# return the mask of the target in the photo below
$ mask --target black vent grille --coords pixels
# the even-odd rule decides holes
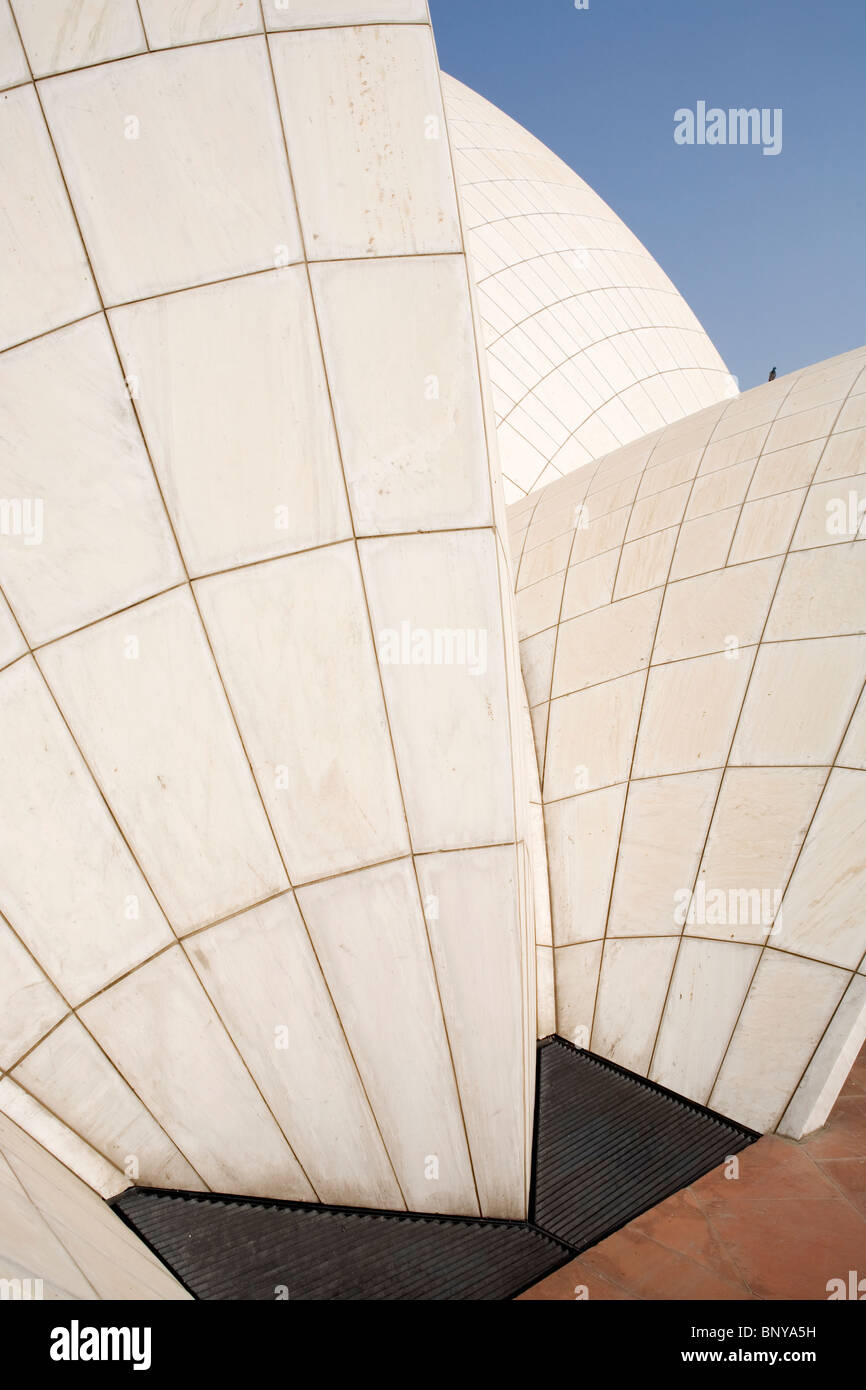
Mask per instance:
[[[133,1189],[116,1198],[115,1208],[197,1298],[211,1300],[379,1300],[503,1300],[547,1275],[571,1256],[567,1248],[526,1223],[470,1220],[362,1211]]]
[[[578,1251],[586,1249],[748,1146],[758,1135],[556,1037],[540,1045],[534,1188],[531,1217],[535,1224]]]

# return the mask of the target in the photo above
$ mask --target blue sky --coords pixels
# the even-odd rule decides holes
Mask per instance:
[[[589,10],[576,11],[573,0],[430,0],[441,66],[500,106],[560,155],[605,198],[655,256],[696,312],[744,390],[761,382],[775,364],[780,375],[865,343],[866,334],[866,0],[589,0]],[[766,157],[758,146],[678,146],[673,139],[675,111],[704,101],[711,107],[782,108],[782,153]]]

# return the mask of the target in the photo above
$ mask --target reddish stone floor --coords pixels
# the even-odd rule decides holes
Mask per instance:
[[[577,1296],[605,1300],[750,1300],[754,1299],[827,1300],[827,1281],[838,1277],[849,1283],[849,1271],[858,1271],[858,1279],[866,1279],[866,1049],[862,1050],[826,1126],[799,1143],[769,1134],[739,1155],[739,1178],[727,1178],[722,1167],[665,1201],[522,1295],[523,1300],[574,1300]]]

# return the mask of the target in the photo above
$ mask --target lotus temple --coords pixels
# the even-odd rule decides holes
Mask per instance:
[[[706,332],[652,255],[584,180],[511,118],[440,69],[424,0],[0,0],[0,1282],[7,1295],[61,1300],[504,1299],[562,1284],[595,1297],[826,1298],[828,1281],[866,1263],[866,663],[866,346],[741,392]],[[815,1208],[811,1247],[769,1257],[767,1233],[784,1208]]]

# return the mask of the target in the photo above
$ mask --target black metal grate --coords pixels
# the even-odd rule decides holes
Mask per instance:
[[[405,1300],[502,1300],[545,1277],[571,1256],[566,1247],[526,1223],[391,1214],[195,1194],[174,1194],[151,1189],[130,1189],[115,1200],[116,1209],[196,1297],[207,1300],[272,1300],[288,1297],[290,1301]]]
[[[535,1145],[530,1222],[512,1222],[371,1211],[249,1198],[133,1188],[113,1201],[116,1210],[197,1299],[321,1301],[374,1300],[500,1300],[512,1297],[753,1142],[758,1135],[554,1036],[540,1043]]]
[[[759,1135],[556,1037],[540,1044],[533,1202],[530,1215],[535,1224],[578,1251],[588,1248],[754,1142]]]

